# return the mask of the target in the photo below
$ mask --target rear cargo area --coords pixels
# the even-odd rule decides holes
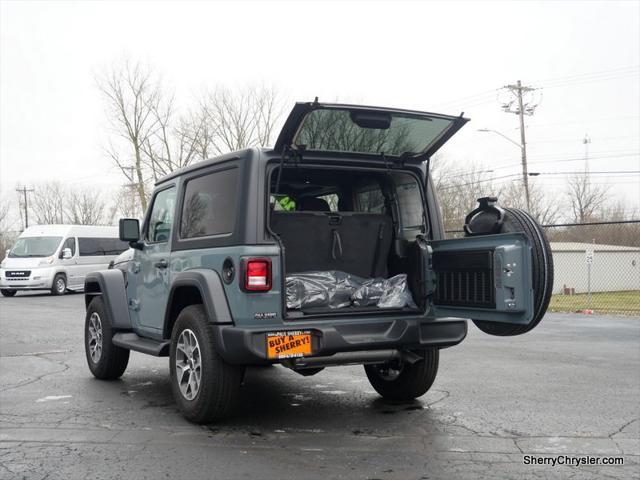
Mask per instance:
[[[422,301],[419,283],[423,262],[416,238],[426,232],[421,191],[418,178],[406,172],[343,170],[322,168],[297,167],[283,169],[281,175],[271,174],[270,217],[269,229],[280,240],[285,262],[287,308],[291,316],[335,312],[342,313],[404,311],[415,313],[421,306]]]

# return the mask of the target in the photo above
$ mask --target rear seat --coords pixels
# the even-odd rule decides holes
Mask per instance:
[[[296,273],[315,270],[339,270],[366,278],[388,276],[387,259],[391,246],[393,234],[391,219],[388,215],[364,213],[331,213],[304,211],[296,212],[273,212],[271,216],[271,229],[280,236],[285,248],[285,267],[287,273]]]

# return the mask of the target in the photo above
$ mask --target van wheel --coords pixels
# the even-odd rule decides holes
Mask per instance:
[[[66,280],[66,276],[63,274],[57,274],[54,278],[52,285],[51,292],[54,295],[63,295],[66,291],[67,287]]]
[[[417,361],[416,363],[398,362],[364,366],[366,374],[371,385],[383,398],[393,400],[412,400],[425,394],[432,385],[437,375],[439,360],[439,349],[430,347],[423,352],[424,360]]]
[[[12,297],[16,295],[17,291],[18,290],[2,289],[1,288],[0,293],[1,295],[5,297]]]
[[[172,332],[170,354],[170,373],[173,396],[184,417],[195,423],[206,423],[225,417],[229,412],[239,393],[244,371],[244,367],[227,364],[217,353],[214,347],[214,334],[203,306],[198,304],[186,307],[179,314]]]
[[[97,379],[108,380],[117,379],[123,374],[127,367],[130,354],[129,350],[114,345],[111,340],[113,335],[111,320],[107,312],[102,298],[98,296],[92,300],[87,309],[85,324],[85,350],[87,362],[91,372]]]

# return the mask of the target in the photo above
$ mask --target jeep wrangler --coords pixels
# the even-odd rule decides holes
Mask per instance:
[[[317,103],[296,103],[272,149],[256,148],[231,153],[184,168],[158,180],[141,228],[137,219],[120,219],[120,238],[132,246],[107,269],[86,276],[85,350],[89,369],[99,379],[116,379],[125,372],[131,350],[169,358],[172,392],[186,419],[203,424],[226,415],[240,392],[245,366],[279,364],[303,375],[313,375],[330,366],[361,364],[373,388],[384,398],[407,401],[424,395],[433,384],[438,368],[439,350],[460,343],[466,336],[468,319],[489,335],[514,336],[533,330],[547,309],[553,282],[552,254],[542,229],[525,211],[497,206],[496,198],[484,198],[465,220],[465,238],[445,239],[435,188],[429,173],[430,157],[469,120],[463,117],[385,108]]]

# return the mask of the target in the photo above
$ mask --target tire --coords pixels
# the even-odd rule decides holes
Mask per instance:
[[[439,348],[428,348],[423,353],[424,359],[412,364],[407,362],[401,363],[395,374],[390,373],[393,367],[387,364],[379,365],[365,365],[364,368],[369,381],[376,392],[386,399],[404,401],[412,400],[423,395],[430,389],[437,375],[439,360]]]
[[[483,332],[497,336],[512,336],[519,335],[529,332],[540,323],[548,307],[553,287],[554,268],[550,246],[544,232],[540,226],[527,212],[518,209],[504,208],[506,214],[501,233],[524,232],[532,243],[532,282],[534,293],[534,314],[529,324],[525,325],[519,325],[481,320],[473,320],[476,326]]]
[[[56,274],[53,280],[51,290],[52,295],[63,295],[66,291],[67,287],[66,280],[66,276],[60,273]]]
[[[238,396],[244,372],[244,367],[227,364],[215,351],[214,333],[202,304],[187,306],[179,314],[172,332],[170,355],[170,370],[171,386],[174,398],[184,417],[193,423],[208,423],[214,420],[223,418],[228,415]]]
[[[0,292],[1,295],[5,297],[12,297],[16,295],[17,291],[18,290],[5,289],[1,289]]]
[[[111,320],[105,307],[102,297],[96,296],[91,302],[87,309],[84,334],[86,359],[91,373],[97,378],[103,380],[111,380],[119,378],[126,370],[129,359],[130,351],[114,345],[111,340],[113,333]]]

